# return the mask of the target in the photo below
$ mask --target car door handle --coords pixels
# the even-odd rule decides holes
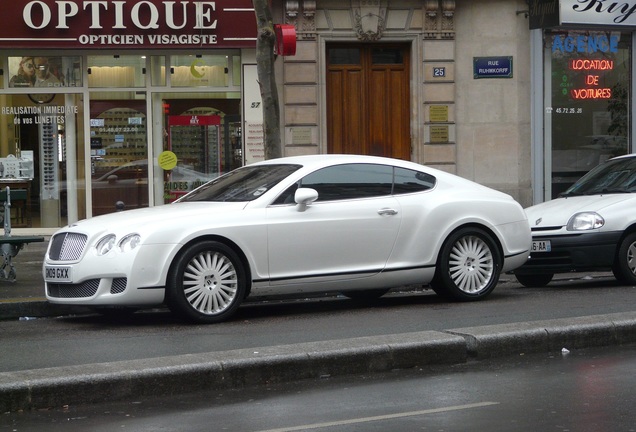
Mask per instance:
[[[383,208],[378,210],[378,214],[381,215],[396,215],[398,212],[396,210],[389,208]]]

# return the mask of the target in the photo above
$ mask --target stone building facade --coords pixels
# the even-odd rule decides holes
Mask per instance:
[[[329,46],[347,43],[381,47],[396,42],[407,45],[410,57],[408,76],[410,152],[411,160],[453,173],[508,193],[525,205],[532,204],[530,114],[530,32],[528,22],[528,6],[525,1],[447,0],[414,1],[404,0],[286,0],[273,12],[281,21],[295,26],[297,31],[297,55],[281,58],[277,62],[280,91],[283,103],[284,155],[328,153],[329,126],[327,109],[328,87],[326,82]],[[504,77],[481,78],[474,75],[474,62],[478,58],[510,58],[510,73]]]

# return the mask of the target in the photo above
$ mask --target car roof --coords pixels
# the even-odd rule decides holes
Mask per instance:
[[[423,169],[422,165],[412,162],[399,159],[375,156],[347,154],[322,154],[318,155],[308,155],[294,156],[271,159],[255,163],[251,165],[288,164],[298,164],[307,167],[316,167],[339,164],[350,163],[360,163],[383,164],[399,166],[414,169]]]
[[[630,153],[632,154],[628,154],[617,156],[613,158],[609,159],[610,160],[622,159],[631,158],[636,158],[636,153]]]

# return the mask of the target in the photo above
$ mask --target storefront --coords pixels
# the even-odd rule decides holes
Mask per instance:
[[[546,201],[559,195],[580,176],[608,158],[633,152],[633,94],[634,30],[636,26],[636,2],[623,2],[619,5],[594,1],[568,0],[530,1],[530,24],[533,46],[533,88],[533,97],[534,198],[535,202]]]
[[[139,2],[69,1],[42,0],[10,3],[3,6],[3,25],[0,29],[0,186],[11,186],[13,227],[54,228],[83,218],[116,211],[167,203],[204,182],[244,163],[243,129],[245,88],[253,88],[256,24],[251,0],[225,0],[210,2],[148,0]]]

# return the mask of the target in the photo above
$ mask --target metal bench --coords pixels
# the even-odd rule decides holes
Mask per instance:
[[[13,236],[11,233],[11,202],[10,189],[7,185],[6,190],[6,198],[4,202],[4,213],[2,216],[4,228],[4,235],[0,236],[0,253],[2,256],[2,265],[0,268],[0,278],[12,282],[16,281],[16,270],[12,260],[25,245],[34,242],[43,242],[45,237],[39,236]]]

